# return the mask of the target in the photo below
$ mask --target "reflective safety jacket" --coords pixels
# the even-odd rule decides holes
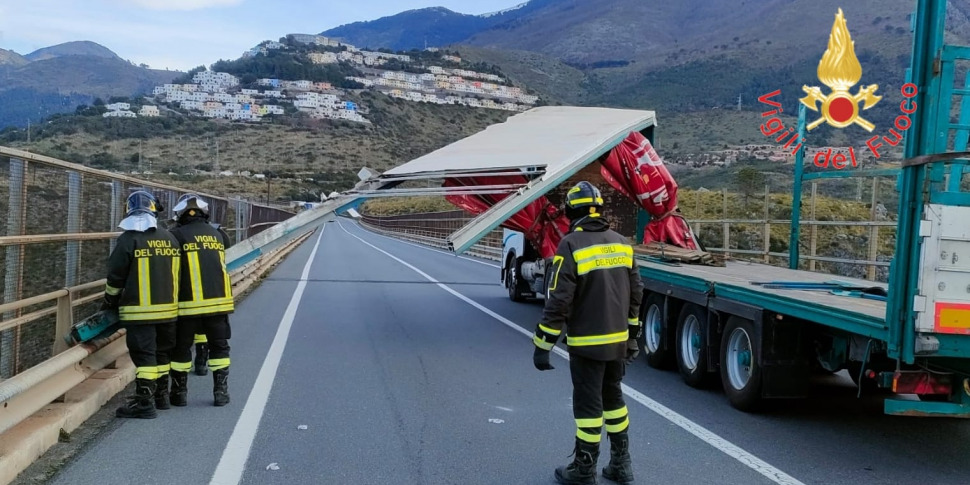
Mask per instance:
[[[161,228],[152,228],[142,232],[129,230],[122,233],[118,238],[114,249],[108,258],[108,271],[106,291],[109,295],[120,295],[119,306],[119,319],[129,325],[143,323],[147,324],[164,323],[174,321],[178,315],[179,270],[179,244],[169,232]]]
[[[180,317],[190,317],[216,315],[232,313],[234,309],[230,277],[225,264],[225,250],[231,245],[227,233],[212,226],[200,218],[188,218],[186,222],[173,229],[172,233],[179,242],[182,251],[181,264],[181,279],[178,312]]]
[[[633,250],[624,237],[610,229],[608,223],[598,217],[589,217],[580,221],[570,233],[563,238],[553,259],[551,277],[542,318],[537,326],[533,341],[536,346],[548,350],[554,346],[565,328],[568,352],[587,358],[604,361],[618,360],[625,356],[627,340],[638,336],[639,328],[638,314],[642,297],[642,282],[633,261]]]

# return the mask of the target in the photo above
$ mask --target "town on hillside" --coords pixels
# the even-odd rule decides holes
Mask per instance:
[[[461,57],[440,53],[435,47],[427,49],[441,65],[415,59],[409,55],[378,51],[369,51],[319,35],[290,34],[280,41],[265,41],[244,53],[242,59],[273,55],[274,51],[285,51],[302,47],[323,48],[305,53],[306,61],[315,65],[349,64],[359,75],[344,77],[357,88],[371,90],[406,101],[453,105],[520,112],[530,109],[538,103],[540,97],[525,92],[500,75],[461,68]],[[364,115],[367,111],[353,102],[342,99],[348,90],[332,83],[298,79],[260,78],[253,83],[245,83],[238,76],[225,72],[202,70],[193,74],[190,82],[165,84],[154,88],[152,94],[157,103],[200,117],[246,122],[258,122],[272,116],[295,112],[304,113],[314,119],[342,120],[360,123],[371,123]],[[145,105],[135,113],[129,103],[111,103],[103,116],[127,118],[160,116],[159,106]]]

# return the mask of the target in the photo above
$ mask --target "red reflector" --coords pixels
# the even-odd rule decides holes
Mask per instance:
[[[918,371],[914,372],[895,372],[893,380],[893,392],[901,394],[936,395],[949,395],[952,390],[952,383],[949,375],[935,374],[925,371]]]

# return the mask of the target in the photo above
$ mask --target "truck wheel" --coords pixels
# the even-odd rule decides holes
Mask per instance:
[[[720,352],[721,360],[720,370],[723,387],[729,401],[732,406],[742,411],[755,411],[762,400],[761,389],[762,380],[760,362],[760,349],[759,342],[755,339],[754,324],[749,320],[732,316],[727,321],[721,340]]]
[[[660,295],[651,292],[646,299],[641,312],[642,338],[642,346],[648,365],[656,369],[666,369],[671,368],[673,363],[672,354],[672,345],[668,345],[668,338],[670,331],[664,318],[664,298]]]
[[[707,367],[706,337],[707,333],[707,319],[704,309],[694,304],[685,304],[679,316],[676,333],[676,359],[680,373],[685,382],[691,387],[700,388],[704,387],[708,380]]]
[[[519,263],[513,252],[511,255],[506,272],[506,285],[510,300],[514,302],[521,302],[525,301],[525,294],[529,291],[528,287],[519,275]]]

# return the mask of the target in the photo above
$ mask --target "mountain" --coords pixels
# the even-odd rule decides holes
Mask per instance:
[[[129,96],[149,92],[154,86],[170,82],[182,72],[144,69],[121,59],[112,53],[109,57],[104,51],[111,52],[93,43],[68,43],[44,52],[36,51],[43,60],[25,61],[26,63],[0,63],[0,127],[26,125],[28,119],[35,123],[51,114],[72,111],[80,104],[89,104],[97,97],[107,99],[113,96]],[[80,53],[94,51],[94,55]]]
[[[3,49],[0,49],[0,66],[9,65],[18,66],[23,65],[29,62],[29,61],[15,52]]]
[[[422,49],[426,46],[443,46],[464,41],[480,32],[487,30],[542,8],[556,0],[533,0],[508,9],[481,15],[471,15],[458,13],[443,7],[435,7],[405,11],[401,13],[371,21],[365,21],[348,24],[325,31],[321,35],[338,39],[358,47],[385,48],[396,50]]]
[[[97,57],[111,59],[121,59],[113,51],[99,44],[88,41],[74,41],[39,49],[23,57],[30,61],[38,61],[61,57],[72,56],[76,56]]]
[[[555,70],[564,77],[548,80],[555,91],[543,92],[547,97],[593,104],[687,111],[734,106],[740,94],[744,108],[758,109],[757,96],[784,86],[791,92],[792,102],[802,84],[812,83],[837,10],[842,7],[864,71],[863,82],[879,82],[881,94],[898,90],[911,52],[910,18],[914,7],[913,0],[818,0],[813,2],[790,0],[684,0],[677,2],[646,2],[642,0],[532,0],[522,7],[475,23],[481,29],[454,43],[481,48],[472,55],[492,59],[503,71],[533,76],[560,62]],[[947,27],[954,39],[970,42],[970,0],[949,1]],[[414,20],[392,34],[396,45],[423,46],[423,34],[434,26]],[[387,46],[388,37],[368,34],[366,22],[338,28],[329,32],[353,33],[354,42],[362,45]],[[405,25],[404,16],[382,18],[382,25]],[[531,66],[527,55],[511,55],[507,52],[530,52],[540,55],[532,59],[542,65]],[[890,102],[873,109],[891,117]],[[453,30],[448,39],[463,36],[467,31]],[[445,46],[429,39],[428,45]]]

